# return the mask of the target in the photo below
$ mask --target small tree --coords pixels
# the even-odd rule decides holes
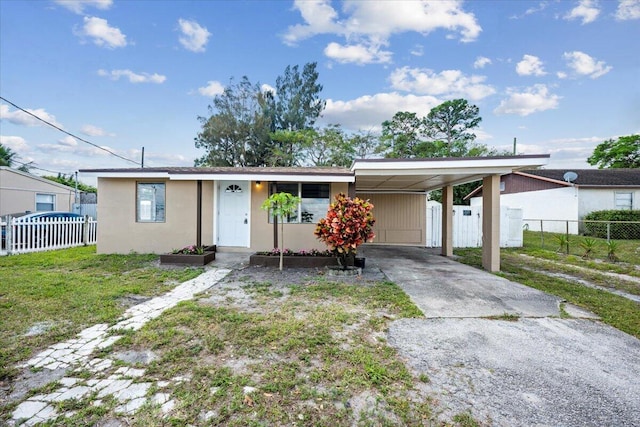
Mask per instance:
[[[300,198],[289,193],[281,192],[273,194],[263,202],[261,208],[268,211],[270,210],[273,216],[277,218],[281,225],[280,240],[280,255],[279,270],[283,270],[284,238],[284,219],[294,213],[298,207],[301,199]]]
[[[370,241],[374,238],[373,227],[375,220],[372,215],[373,203],[357,198],[352,199],[341,192],[335,197],[335,201],[329,206],[326,218],[322,218],[318,223],[314,232],[315,236],[326,244],[337,257],[343,269],[347,268],[347,260],[353,258],[357,251],[357,246]]]

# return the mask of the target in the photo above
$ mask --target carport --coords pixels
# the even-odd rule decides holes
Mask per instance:
[[[449,257],[453,255],[453,237],[452,228],[453,206],[453,186],[480,180],[483,184],[482,261],[483,267],[487,270],[493,272],[500,270],[500,248],[499,244],[500,228],[500,176],[524,169],[530,169],[546,165],[550,159],[550,154],[532,155],[456,158],[402,159],[361,159],[354,161],[351,170],[356,174],[355,191],[362,193],[424,193],[434,190],[442,189],[442,255]]]

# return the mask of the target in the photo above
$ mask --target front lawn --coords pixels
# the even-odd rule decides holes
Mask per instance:
[[[126,255],[96,255],[94,246],[0,257],[0,343],[0,381],[9,380],[16,372],[13,367],[17,362],[26,360],[36,352],[50,345],[70,338],[86,327],[99,323],[112,323],[125,311],[136,296],[151,296],[165,293],[174,285],[194,277],[201,273],[202,269],[163,269],[156,266],[157,256],[132,254]]]

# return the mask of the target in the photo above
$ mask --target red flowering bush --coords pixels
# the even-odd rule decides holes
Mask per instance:
[[[326,244],[336,255],[344,269],[347,265],[347,259],[351,259],[355,256],[358,246],[366,242],[370,242],[374,238],[373,227],[375,220],[372,215],[373,203],[357,198],[352,199],[341,192],[330,205],[327,212],[327,216],[319,221],[314,232],[315,236]]]

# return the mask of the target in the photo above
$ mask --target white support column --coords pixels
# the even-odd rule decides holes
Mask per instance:
[[[491,175],[483,178],[482,196],[483,198],[483,222],[482,245],[482,264],[484,269],[493,272],[500,271],[500,175]]]
[[[442,250],[441,255],[449,257],[453,256],[453,231],[452,227],[453,215],[453,186],[449,185],[442,188]]]

